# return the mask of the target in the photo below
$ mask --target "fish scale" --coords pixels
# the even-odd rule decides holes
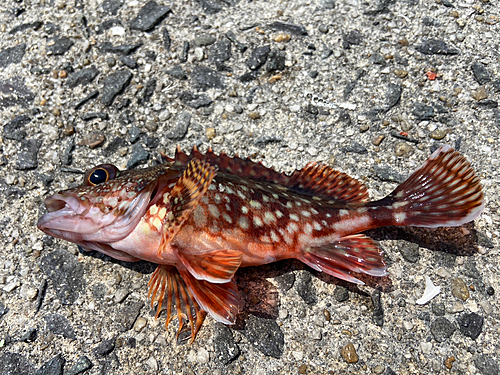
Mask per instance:
[[[157,304],[157,315],[166,307],[168,323],[175,313],[179,322],[179,333],[189,329],[193,341],[207,313],[224,324],[234,324],[243,303],[233,276],[240,267],[264,265],[282,259],[296,258],[314,269],[353,283],[363,284],[359,275],[384,276],[388,274],[381,249],[375,241],[360,232],[387,225],[432,227],[443,226],[458,226],[475,219],[484,208],[482,189],[478,178],[465,158],[448,146],[443,146],[434,152],[427,161],[389,195],[379,201],[369,201],[367,188],[360,182],[323,164],[311,163],[289,175],[282,174],[246,159],[215,154],[210,150],[203,155],[195,147],[189,156],[178,149],[174,158],[163,156],[164,163],[150,168],[121,172],[110,164],[97,166],[86,173],[84,186],[56,193],[45,200],[48,212],[39,219],[38,227],[47,234],[76,243],[89,250],[96,250],[118,259],[129,261],[145,260],[159,265],[148,284],[152,307]]]

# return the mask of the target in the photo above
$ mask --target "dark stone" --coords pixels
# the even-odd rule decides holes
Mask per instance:
[[[270,51],[270,47],[269,45],[265,45],[265,46],[258,47],[253,50],[252,51],[246,63],[247,66],[252,70],[256,70],[265,64],[269,55]]]
[[[175,78],[180,80],[184,80],[188,78],[187,75],[180,65],[177,65],[166,71],[167,74]]]
[[[86,285],[86,281],[84,278],[84,270],[83,265],[79,262],[75,256],[64,250],[56,250],[44,256],[41,261],[41,269],[48,277],[51,280],[57,296],[63,305],[72,305],[80,295],[80,293],[85,294]]]
[[[135,143],[132,147],[131,157],[127,163],[127,169],[129,169],[137,166],[144,163],[149,159],[149,155],[148,151],[145,150],[140,143]]]
[[[78,101],[74,103],[74,107],[76,111],[78,109],[89,101],[98,97],[99,96],[99,92],[100,91],[96,90],[90,93],[85,97]]]
[[[131,69],[134,69],[138,67],[137,61],[133,58],[129,56],[122,56],[120,59],[121,62],[126,66]]]
[[[446,312],[444,303],[438,302],[433,302],[431,306],[432,313],[437,316],[444,316]]]
[[[208,34],[204,34],[195,38],[193,42],[194,42],[194,45],[199,47],[211,45],[216,42],[217,39],[215,37]]]
[[[477,369],[484,375],[498,375],[500,371],[499,367],[495,360],[489,355],[481,355],[479,356],[474,358],[474,364]]]
[[[110,106],[117,95],[119,95],[128,85],[133,76],[131,72],[127,70],[121,70],[113,73],[104,79],[101,98],[101,103],[106,106]]]
[[[458,323],[460,331],[463,335],[469,337],[474,340],[481,334],[483,326],[484,318],[476,313],[469,313],[463,315],[458,319]]]
[[[3,134],[4,138],[12,140],[21,141],[26,138],[27,134],[24,128],[25,125],[31,122],[31,118],[26,115],[21,115],[16,117],[6,124],[4,126],[3,130]]]
[[[275,277],[274,279],[278,285],[279,290],[282,294],[286,294],[286,292],[292,288],[295,282],[295,274],[292,272],[291,272]]]
[[[240,352],[239,346],[235,343],[234,339],[233,334],[230,328],[223,324],[216,323],[214,330],[214,351],[215,359],[224,365],[227,365],[239,356]]]
[[[284,347],[284,335],[277,323],[273,320],[258,317],[251,315],[250,316],[245,327],[244,333],[248,340],[254,347],[265,355],[273,357],[278,359],[282,356]]]
[[[224,6],[220,2],[225,0],[196,0],[197,3],[202,7],[206,14],[215,14],[222,10]],[[223,2],[227,4],[230,2],[228,1]]]
[[[71,48],[74,43],[73,42],[70,38],[63,36],[64,37],[59,37],[51,39],[47,42],[46,51],[47,49],[47,54],[56,55],[62,55],[68,51]]]
[[[484,109],[494,109],[498,108],[498,102],[493,100],[482,100],[478,102],[477,101],[476,106],[477,106]]]
[[[348,111],[346,110],[340,110],[339,112],[338,121],[342,123],[347,126],[351,125],[352,122],[351,117]]]
[[[388,166],[380,166],[376,165],[373,169],[374,169],[375,176],[382,181],[388,182],[392,182],[401,183],[406,180],[406,176],[404,176],[395,171]]]
[[[371,55],[370,59],[373,64],[381,65],[385,65],[385,61],[386,63],[384,56],[383,56],[379,53],[376,52]]]
[[[478,62],[474,62],[471,67],[472,71],[473,71],[474,77],[479,84],[483,85],[491,81],[491,75],[483,64]]]
[[[189,53],[190,46],[189,42],[185,41],[183,43],[183,47],[179,57],[179,60],[182,62],[186,62],[188,58],[188,51]]]
[[[403,88],[401,84],[397,84],[389,83],[387,92],[386,97],[386,106],[384,110],[388,111],[399,103],[402,95]]]
[[[479,279],[481,278],[481,274],[479,270],[477,268],[476,262],[472,261],[471,261],[464,263],[463,274],[463,275],[474,279]]]
[[[108,355],[114,350],[115,346],[115,340],[114,338],[112,339],[106,340],[102,342],[94,349],[94,353],[99,356],[103,357]]]
[[[349,299],[349,293],[348,289],[342,286],[338,285],[337,285],[334,291],[333,295],[335,299],[339,302],[343,302]]]
[[[24,56],[27,45],[23,43],[13,47],[4,49],[0,51],[0,68],[5,68],[11,64],[16,64],[21,62]]]
[[[107,294],[107,290],[106,286],[102,283],[97,283],[97,284],[93,286],[92,291],[93,298],[97,301],[102,301],[106,295]]]
[[[372,318],[375,325],[382,327],[384,323],[384,315],[383,306],[381,300],[381,294],[380,290],[376,289],[372,294],[371,297],[374,308]]]
[[[490,287],[487,287],[486,291],[488,295],[489,296],[493,296],[495,293],[495,291],[493,287],[489,286]],[[0,311],[0,316],[2,315],[1,312],[1,308]]]
[[[278,143],[283,141],[283,138],[279,136],[271,135],[263,135],[259,137],[254,141],[254,144],[259,147],[263,147],[271,143]]]
[[[279,22],[280,21],[276,21],[269,25],[270,29],[276,30],[283,31],[293,35],[300,36],[306,36],[308,35],[307,31],[304,26]]]
[[[63,373],[64,365],[66,361],[65,360],[60,353],[50,360],[40,367],[36,373],[36,375],[62,375]]]
[[[150,31],[168,15],[172,10],[168,7],[163,5],[159,5],[154,1],[150,1],[142,7],[137,16],[137,17],[132,20],[129,25],[131,29],[135,30],[146,31]]]
[[[120,100],[120,101],[115,104],[115,108],[118,110],[119,110],[123,109],[127,107],[131,104],[131,100],[128,98],[124,98]],[[132,115],[128,117],[132,117],[132,121],[134,120],[133,115]]]
[[[183,139],[186,134],[188,130],[191,120],[192,117],[190,113],[184,111],[178,116],[177,125],[171,130],[166,134],[166,137],[173,140],[178,140]]]
[[[314,70],[309,72],[309,76],[314,79],[318,77],[319,74],[318,71]]]
[[[203,91],[212,88],[222,89],[226,88],[226,84],[224,82],[224,78],[221,74],[214,70],[205,66],[197,65],[193,70],[191,74],[191,83],[194,88]]]
[[[213,64],[217,67],[217,70],[222,70],[223,66],[223,63],[231,58],[231,41],[227,39],[224,39],[217,42],[210,48],[209,53],[209,62]]]
[[[245,83],[246,82],[250,82],[256,79],[258,75],[258,71],[257,70],[255,71],[250,71],[246,73],[245,73],[238,78],[241,82]]]
[[[434,116],[434,108],[423,103],[419,102],[415,102],[413,106],[413,108],[412,112],[415,117],[417,121],[431,120]]]
[[[133,326],[137,318],[138,317],[143,306],[143,302],[137,301],[132,301],[127,298],[126,303],[122,308],[118,310],[115,316],[115,321],[119,326],[119,331],[124,332],[130,330]]]
[[[430,330],[434,338],[437,342],[443,342],[447,340],[456,330],[456,326],[447,319],[443,317],[440,317],[432,322]]]
[[[103,153],[106,157],[108,157],[114,154],[119,148],[124,147],[128,145],[125,139],[120,137],[115,137],[112,141],[108,143],[108,145],[104,148]]]
[[[0,318],[4,315],[9,311],[9,308],[1,302],[0,303]]]
[[[19,170],[25,170],[34,169],[38,167],[38,151],[42,143],[42,140],[32,139],[29,139],[22,141],[21,148],[18,154],[18,159],[15,168]]]
[[[343,47],[344,49],[348,49],[353,45],[359,45],[362,43],[363,39],[361,33],[357,30],[353,30],[343,35]]]
[[[399,250],[404,259],[410,263],[414,263],[418,262],[420,256],[419,251],[419,246],[418,244],[406,241],[400,241],[399,248]]]
[[[40,21],[33,21],[35,22],[21,24],[15,27],[8,32],[12,35],[18,32],[23,32],[29,29],[37,30],[41,28],[43,25],[44,24]]]
[[[117,15],[118,11],[123,5],[123,0],[105,0],[101,5],[102,10],[106,13],[110,15]]]
[[[230,31],[228,31],[225,35],[235,46],[241,53],[245,52],[248,47],[244,44],[238,41],[234,32]]]
[[[76,339],[76,336],[74,332],[73,328],[67,318],[61,315],[57,314],[51,314],[44,316],[46,323],[46,328],[53,333],[57,335],[60,335],[66,338],[71,339]]]
[[[24,79],[19,77],[14,77],[4,81],[0,80],[0,108],[3,108],[18,105],[22,107],[29,107],[33,103],[35,96],[24,84]]]
[[[103,52],[110,53],[114,53],[124,55],[129,55],[141,46],[142,46],[142,43],[138,43],[131,45],[123,45],[115,46],[110,42],[104,42],[100,47],[101,51]]]
[[[129,140],[132,144],[133,143],[137,142],[142,134],[143,134],[140,129],[139,130],[136,126],[132,126],[129,130],[128,132],[129,136]]]
[[[46,75],[50,73],[51,72],[51,68],[49,67],[41,67],[33,66],[30,68],[30,72],[33,74],[40,75]]]
[[[20,341],[25,342],[33,342],[36,340],[38,333],[36,328],[32,327],[29,328],[23,331],[23,332],[19,339]]]
[[[156,137],[146,137],[146,141],[145,142],[147,147],[151,148],[155,148],[158,147],[159,143],[160,143],[160,139]]]
[[[307,271],[303,271],[298,274],[296,285],[296,289],[300,297],[309,305],[315,305],[317,302],[317,297],[316,290],[313,284],[311,274]]]
[[[201,107],[205,107],[210,105],[213,101],[207,96],[204,94],[195,94],[188,92],[183,92],[179,94],[179,98],[181,102],[190,107],[197,109]]]
[[[77,361],[69,370],[65,371],[65,375],[76,375],[84,372],[92,368],[93,366],[92,362],[84,355],[79,357]]]
[[[494,88],[496,91],[500,91],[500,79],[498,79],[494,81],[493,80],[492,84]]]
[[[35,374],[35,369],[30,361],[23,356],[17,353],[3,352],[0,356],[0,374],[11,375],[31,375]]]
[[[167,28],[163,28],[162,31],[163,41],[163,45],[166,51],[170,51],[171,45],[171,38]]]
[[[268,72],[275,71],[280,70],[278,71],[283,71],[285,68],[285,53],[279,50],[272,50],[269,54],[266,69]]]
[[[60,30],[59,26],[51,22],[48,22],[44,25],[43,30],[43,31],[49,35],[52,35]]]
[[[444,41],[434,39],[430,39],[425,41],[414,49],[423,54],[432,55],[438,54],[441,55],[456,55],[460,53],[460,51],[447,45]]]
[[[109,117],[107,113],[105,112],[89,112],[85,113],[80,116],[82,120],[87,121],[98,118],[99,119],[103,120],[107,120]]]
[[[96,27],[96,34],[102,34],[106,31],[113,27],[122,25],[119,19],[110,19],[103,22]]]
[[[425,17],[422,19],[422,23],[426,26],[434,27],[438,27],[441,26],[441,22],[439,20],[429,17]]]
[[[144,104],[149,103],[154,93],[157,86],[157,78],[153,77],[149,79],[149,80],[145,85],[141,96],[139,100],[138,99],[139,104]]]
[[[352,142],[350,146],[342,149],[342,151],[346,152],[346,153],[350,152],[351,153],[364,154],[368,153],[368,151],[365,147],[360,144],[356,142]]]
[[[92,66],[89,68],[83,69],[77,72],[73,73],[67,78],[66,83],[67,87],[73,88],[78,85],[86,85],[93,81],[96,76],[100,73],[98,69],[94,66]]]

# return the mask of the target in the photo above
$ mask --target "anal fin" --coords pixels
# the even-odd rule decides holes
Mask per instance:
[[[187,253],[181,250],[177,250],[176,254],[190,273],[198,280],[205,280],[212,283],[226,283],[230,282],[234,274],[241,264],[243,254],[240,251],[227,249],[223,249],[221,250],[217,250],[206,253],[192,254]]]
[[[315,270],[327,273],[338,278],[357,284],[363,284],[363,282],[352,276],[351,272],[363,273],[374,276],[383,276],[387,275],[386,267],[382,255],[382,251],[376,242],[373,239],[361,234],[342,237],[333,243],[320,247],[314,247],[302,252],[299,259]]]

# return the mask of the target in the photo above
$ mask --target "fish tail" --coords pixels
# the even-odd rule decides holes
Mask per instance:
[[[432,154],[426,162],[388,196],[380,201],[374,202],[378,206],[384,206],[389,209],[392,217],[391,225],[428,227],[459,226],[477,218],[484,209],[484,199],[479,177],[477,177],[469,162],[461,155],[446,144]]]

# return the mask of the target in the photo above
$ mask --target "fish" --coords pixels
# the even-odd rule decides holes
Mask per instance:
[[[173,158],[162,154],[161,164],[146,168],[122,171],[112,164],[101,164],[87,171],[82,185],[50,195],[44,201],[47,212],[38,219],[37,227],[48,235],[74,243],[86,250],[95,250],[119,260],[131,262],[142,260],[158,264],[148,283],[148,295],[157,318],[162,310],[166,310],[166,327],[176,314],[179,325],[177,336],[182,332],[189,332],[190,342],[194,340],[207,314],[217,321],[229,325],[234,324],[243,305],[234,277],[239,267],[258,266],[286,259],[298,259],[313,269],[355,284],[364,284],[357,276],[363,274],[380,277],[388,275],[383,252],[377,242],[364,234],[367,230],[387,226],[413,226],[424,227],[459,226],[477,218],[485,206],[480,180],[464,156],[446,145],[436,150],[411,176],[383,199],[370,201],[367,186],[359,181],[322,163],[312,162],[290,174],[281,173],[249,159],[214,153],[211,148],[203,154],[195,146],[188,155],[178,147]]]

